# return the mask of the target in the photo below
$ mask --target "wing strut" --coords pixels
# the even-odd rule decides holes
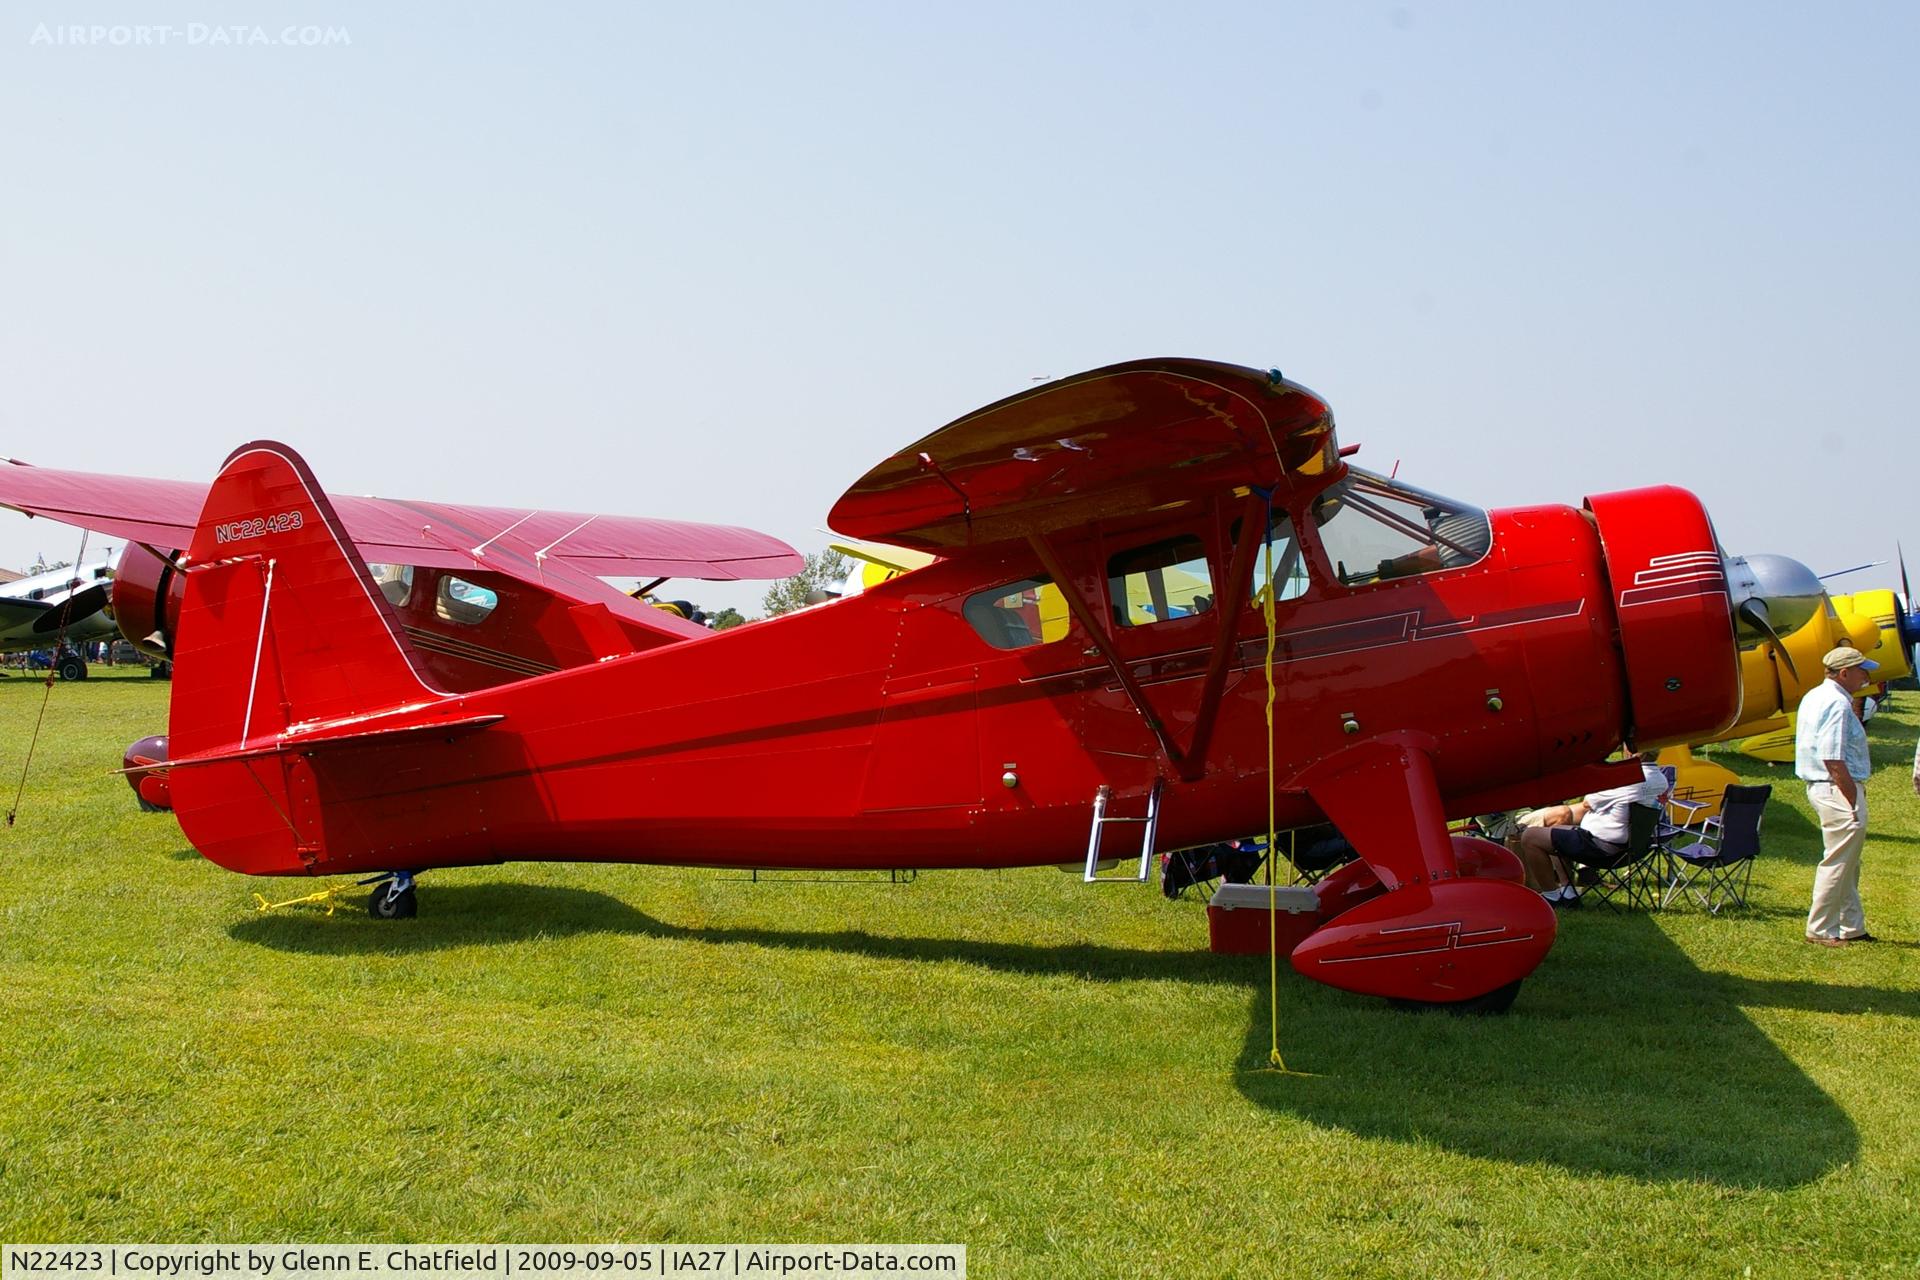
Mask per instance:
[[[1201,691],[1199,710],[1189,745],[1183,751],[1111,642],[1111,637],[1090,603],[1076,589],[1044,533],[1027,538],[1047,574],[1058,585],[1074,617],[1088,633],[1100,655],[1155,738],[1172,770],[1184,781],[1197,781],[1202,775],[1232,656],[1239,646],[1237,620],[1247,597],[1254,555],[1270,522],[1269,495],[1255,491],[1247,497],[1224,596],[1217,611],[1219,621]]]
[[[1247,598],[1256,553],[1271,526],[1271,493],[1249,492],[1243,508],[1240,537],[1235,546],[1226,591],[1218,609],[1219,624],[1199,700],[1199,709],[1187,755],[1187,767],[1181,770],[1183,779],[1194,781],[1202,774],[1231,657],[1238,648],[1238,618]]]
[[[1094,611],[1073,584],[1073,578],[1064,570],[1045,534],[1033,534],[1027,538],[1046,572],[1059,587],[1070,611],[1089,635],[1099,653],[1154,736],[1171,766],[1185,778],[1184,755],[1172,739],[1163,721],[1147,699],[1141,687],[1112,645],[1106,628],[1101,625]]]

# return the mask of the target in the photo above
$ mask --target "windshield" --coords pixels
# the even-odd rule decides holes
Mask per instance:
[[[1352,466],[1347,476],[1314,499],[1311,512],[1338,582],[1349,587],[1470,565],[1485,555],[1491,546],[1491,522],[1482,510]]]

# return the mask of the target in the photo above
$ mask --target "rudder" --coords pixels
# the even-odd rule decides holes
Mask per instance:
[[[422,677],[404,632],[310,469],[292,448],[262,440],[242,446],[227,459],[209,491],[189,552],[176,651],[169,737],[175,760],[268,746],[291,727],[429,702],[447,695]],[[298,774],[301,761],[272,758],[178,770],[174,778],[176,811],[193,842],[211,858],[235,869],[270,873],[303,870]]]

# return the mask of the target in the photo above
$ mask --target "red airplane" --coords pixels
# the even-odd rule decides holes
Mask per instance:
[[[803,559],[783,542],[748,529],[678,521],[336,496],[329,499],[409,639],[423,671],[443,690],[468,690],[594,661],[606,651],[627,652],[706,633],[681,611],[660,609],[608,586],[599,575],[652,578],[651,588],[671,578],[726,580],[779,578],[799,571]],[[101,598],[127,640],[157,661],[176,657],[178,619],[186,580],[181,552],[190,545],[208,495],[208,484],[66,472],[1,458],[0,505],[129,538]],[[170,808],[165,735],[132,743],[124,757],[142,809]]]
[[[539,550],[541,534],[426,513],[382,541],[353,500],[330,500],[289,447],[258,441],[233,452],[209,487],[174,570],[185,584],[172,644],[171,783],[176,814],[191,843],[219,866],[254,875],[379,874],[375,915],[412,915],[421,871],[529,859],[780,868],[954,868],[1054,864],[1084,847],[1091,880],[1109,825],[1133,823],[1143,880],[1150,855],[1266,828],[1332,822],[1362,858],[1318,886],[1314,930],[1290,955],[1299,973],[1350,991],[1460,1007],[1503,1008],[1552,944],[1555,917],[1503,847],[1449,834],[1448,819],[1638,781],[1638,766],[1603,763],[1620,743],[1642,748],[1712,736],[1739,708],[1735,590],[1705,511],[1685,490],[1662,486],[1489,514],[1347,464],[1322,398],[1273,372],[1172,358],[1108,367],[1032,389],[963,417],[875,466],[834,505],[829,523],[843,535],[934,552],[934,563],[847,598],[721,634],[678,625]],[[510,601],[531,596],[557,671],[477,667],[367,565],[370,540],[384,563],[433,563]],[[102,482],[60,517],[122,533],[140,498]],[[34,510],[13,484],[20,474],[0,467],[0,503]]]

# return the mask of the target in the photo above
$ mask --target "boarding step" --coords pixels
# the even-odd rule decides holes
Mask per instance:
[[[1146,883],[1149,879],[1153,857],[1163,784],[1164,780],[1156,778],[1148,794],[1145,815],[1141,817],[1110,816],[1107,811],[1112,797],[1112,788],[1104,783],[1098,787],[1093,802],[1093,814],[1083,878],[1085,883]],[[1101,875],[1101,845],[1105,827],[1117,824],[1136,824],[1144,826],[1135,874]]]

